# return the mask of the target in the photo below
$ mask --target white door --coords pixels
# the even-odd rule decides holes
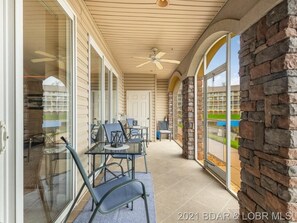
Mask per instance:
[[[127,118],[133,118],[138,121],[138,125],[149,127],[150,127],[150,92],[148,91],[128,91],[126,92],[127,102]]]

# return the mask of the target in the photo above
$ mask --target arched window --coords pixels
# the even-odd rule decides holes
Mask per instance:
[[[198,128],[197,157],[198,161],[224,181],[230,189],[237,191],[240,186],[240,164],[237,150],[239,146],[238,139],[238,130],[240,115],[240,100],[239,77],[238,73],[239,69],[238,50],[239,52],[239,36],[233,36],[229,34],[218,39],[206,52],[198,70],[197,85],[197,124]]]
[[[173,93],[173,136],[176,142],[181,146],[182,146],[183,142],[182,143],[183,133],[182,112],[182,83],[180,82],[178,83],[177,83]]]

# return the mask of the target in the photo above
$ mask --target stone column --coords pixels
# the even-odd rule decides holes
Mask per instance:
[[[194,114],[194,99],[195,101],[194,92],[194,77],[187,77],[182,83],[182,92],[183,96],[182,105],[183,117],[182,115],[183,131],[183,156],[188,159],[193,159],[195,158],[194,151],[195,146],[194,143],[194,121],[195,123]]]
[[[168,92],[168,120],[169,130],[173,131],[173,92]]]
[[[242,119],[240,123],[240,147],[238,151],[240,155],[241,165],[241,188],[238,194],[242,222],[297,222],[297,95],[297,23],[297,0],[285,0],[273,9],[257,23],[244,32],[241,36],[241,48],[239,53],[240,61],[240,82]],[[250,212],[262,213],[261,221],[257,221],[251,217]]]
[[[203,136],[204,129],[203,122],[204,124],[203,115],[203,77],[198,77],[197,80],[197,133],[196,131],[198,142],[197,141],[198,156],[198,160],[203,160],[204,158]]]

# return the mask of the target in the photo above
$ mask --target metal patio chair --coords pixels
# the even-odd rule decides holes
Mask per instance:
[[[95,207],[91,216],[89,222],[93,221],[97,211],[102,214],[106,214],[116,210],[119,208],[126,206],[130,203],[139,198],[143,198],[145,206],[146,218],[148,223],[150,222],[149,217],[148,209],[147,198],[146,192],[144,184],[140,181],[129,177],[123,174],[123,170],[120,164],[116,163],[111,163],[107,166],[114,165],[119,165],[121,168],[122,175],[116,178],[107,181],[97,186],[93,187],[90,182],[90,178],[98,171],[105,167],[100,167],[92,172],[88,177],[85,171],[77,154],[74,150],[68,143],[64,137],[60,137],[65,143],[67,148],[71,154],[82,177],[84,183],[76,196],[72,205],[64,221],[66,223],[75,205],[83,191],[86,186],[93,200]],[[133,220],[131,218],[131,223]]]
[[[158,130],[160,133],[160,142],[162,139],[162,134],[165,134],[169,136],[170,142],[172,138],[172,132],[173,131],[169,130],[168,122],[166,121],[158,121]]]
[[[144,157],[144,161],[146,173],[148,173],[147,165],[146,156],[147,155],[146,152],[146,146],[144,144],[144,140],[140,138],[128,138],[127,133],[126,135],[125,129],[122,123],[120,122],[122,121],[118,121],[120,125],[123,132],[123,134],[127,142],[137,143],[138,142],[142,142],[143,146],[142,145],[143,150],[141,155],[138,155],[134,158],[138,158],[142,156]]]
[[[134,138],[132,137],[140,138],[140,134],[141,135],[139,130],[138,129],[134,129],[132,128],[135,124],[135,122],[138,122],[133,118],[127,118],[126,121],[127,119],[127,124],[130,130],[129,133],[129,138]]]

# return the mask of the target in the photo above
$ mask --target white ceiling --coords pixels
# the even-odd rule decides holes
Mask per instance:
[[[156,5],[156,0],[84,0],[99,29],[103,35],[113,55],[117,61],[123,73],[156,73],[158,78],[169,78],[178,65],[166,63],[162,63],[164,69],[159,71],[153,63],[148,64],[140,68],[135,68],[139,64],[145,62],[145,60],[132,58],[135,56],[142,57],[148,57],[153,47],[157,48],[161,51],[166,52],[164,59],[182,60],[187,54],[194,44],[198,39],[220,10],[227,0],[169,0],[169,6],[162,8]]]

